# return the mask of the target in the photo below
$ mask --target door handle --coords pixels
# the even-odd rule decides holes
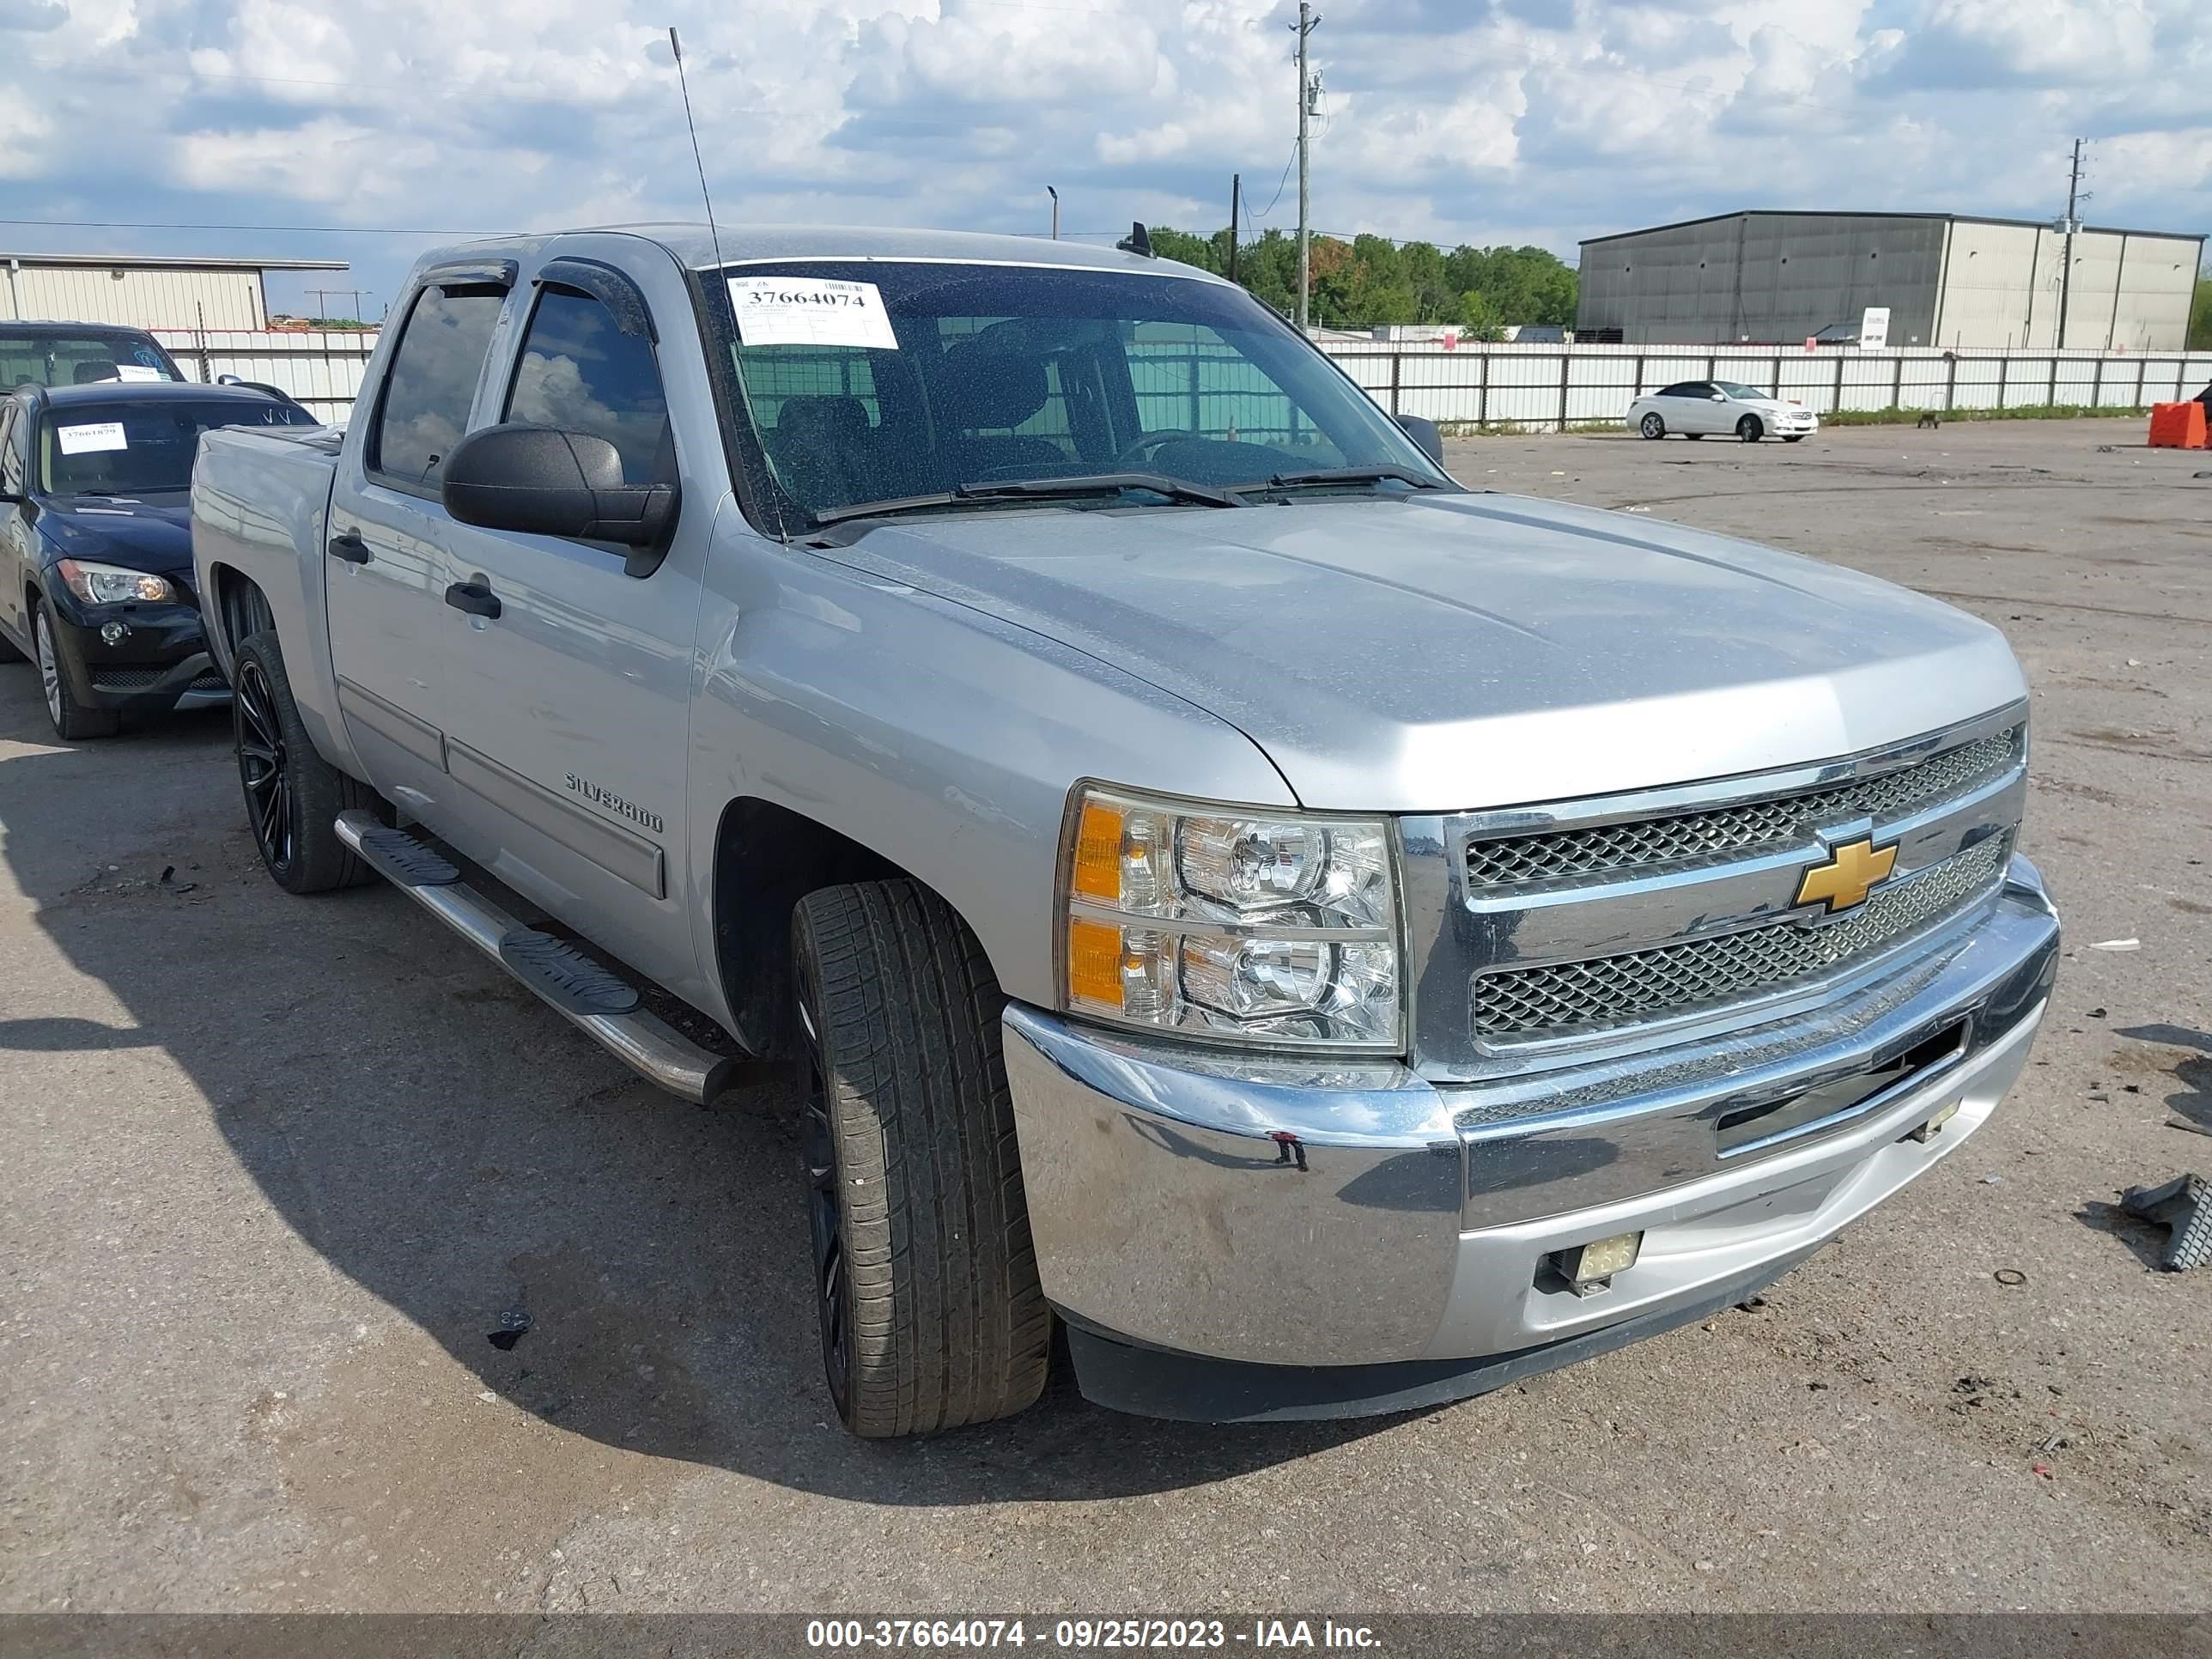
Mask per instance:
[[[372,554],[357,530],[348,529],[331,538],[328,544],[328,550],[331,556],[343,562],[357,565],[364,565],[371,561]]]
[[[486,584],[475,581],[453,583],[445,592],[445,601],[447,605],[471,615],[495,619],[501,614],[501,602]]]

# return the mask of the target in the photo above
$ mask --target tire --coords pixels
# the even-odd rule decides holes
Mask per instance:
[[[1785,435],[1783,441],[1790,445],[1802,442],[1805,434],[1796,434]]]
[[[1655,441],[1663,438],[1666,433],[1665,424],[1662,416],[1656,412],[1648,412],[1639,423],[1639,429],[1644,438]]]
[[[1054,1321],[1037,1279],[1002,1055],[1000,1017],[1005,999],[978,942],[942,898],[909,880],[839,885],[808,894],[793,912],[793,937],[801,1033],[807,1050],[809,1205],[822,1352],[833,1401],[849,1431],[868,1439],[926,1434],[1012,1415],[1036,1401],[1046,1381]]]
[[[1763,423],[1757,416],[1747,415],[1739,421],[1735,429],[1739,439],[1745,443],[1754,443],[1759,441],[1765,434]]]
[[[78,702],[60,665],[58,650],[43,603],[34,600],[32,606],[32,628],[45,707],[56,732],[63,740],[70,742],[113,736],[120,728],[120,717],[114,710],[89,707]]]
[[[269,874],[285,891],[302,895],[362,884],[374,872],[337,837],[333,821],[342,811],[374,808],[375,792],[330,764],[313,748],[288,684],[276,634],[265,629],[244,640],[236,648],[232,675],[234,744],[250,827]]]

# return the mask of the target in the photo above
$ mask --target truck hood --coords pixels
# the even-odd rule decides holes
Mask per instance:
[[[188,496],[182,493],[160,493],[135,497],[69,497],[66,502],[45,501],[37,524],[55,556],[95,562],[167,576],[191,570],[191,560]]]
[[[985,513],[881,523],[830,556],[1000,617],[1112,663],[1233,723],[1264,750],[1303,804],[1322,809],[1431,812],[1510,805],[1692,781],[1844,756],[1982,714],[2025,696],[2020,669],[1998,630],[1957,610],[1853,571],[1649,519],[1511,495],[1480,494],[1218,509]]]

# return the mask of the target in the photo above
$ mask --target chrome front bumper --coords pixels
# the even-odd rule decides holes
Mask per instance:
[[[1016,1004],[1005,1015],[1006,1053],[1042,1287],[1079,1334],[1121,1346],[1266,1368],[1363,1367],[1474,1361],[1559,1346],[1568,1359],[1609,1326],[1650,1327],[1786,1267],[1950,1152],[1983,1123],[2021,1071],[2056,971],[2059,922],[2033,866],[2014,858],[2000,896],[1958,940],[1814,1013],[1623,1061],[1486,1085],[1431,1083],[1397,1063],[1255,1060],[1107,1034]],[[1640,1258],[1601,1292],[1579,1296],[1545,1272],[1550,1253],[1630,1231],[1644,1234]],[[1823,1113],[1818,1091],[1915,1054],[1940,1054],[1865,1098]],[[1958,1111],[1933,1136],[1909,1137],[1954,1102]]]

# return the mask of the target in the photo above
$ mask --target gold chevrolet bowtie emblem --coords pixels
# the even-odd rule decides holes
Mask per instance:
[[[1825,901],[1827,914],[1832,915],[1863,902],[1872,888],[1890,876],[1897,854],[1896,845],[1875,849],[1870,838],[1834,847],[1827,861],[1805,870],[1795,901],[1800,905]]]

